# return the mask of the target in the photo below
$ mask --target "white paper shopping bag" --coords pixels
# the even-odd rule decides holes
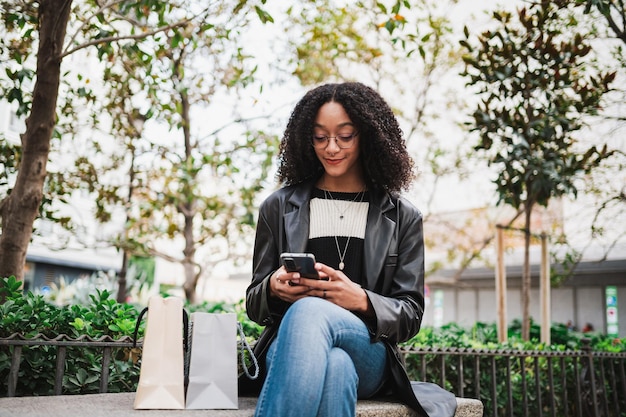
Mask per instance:
[[[193,312],[191,316],[192,329],[191,334],[191,351],[189,367],[189,382],[187,390],[186,409],[238,409],[237,330],[237,321],[236,314],[226,313],[217,314],[198,312]]]
[[[147,322],[143,343],[140,376],[135,397],[134,409],[185,409],[184,376],[184,315],[182,299],[174,297],[166,298],[155,296],[149,300]]]

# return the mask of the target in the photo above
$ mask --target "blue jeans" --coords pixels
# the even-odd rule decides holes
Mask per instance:
[[[267,351],[267,376],[257,403],[255,417],[278,417],[295,416],[299,417],[314,416],[355,416],[357,398],[367,398],[375,394],[385,381],[386,373],[386,348],[382,342],[371,343],[369,332],[363,321],[351,312],[321,298],[307,297],[296,302],[288,309],[281,323],[276,337]]]

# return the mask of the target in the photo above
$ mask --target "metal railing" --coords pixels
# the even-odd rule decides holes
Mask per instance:
[[[0,349],[6,350],[11,359],[7,380],[6,397],[15,397],[22,360],[23,347],[38,348],[52,347],[56,348],[55,360],[54,384],[53,395],[63,395],[63,379],[65,374],[67,353],[68,348],[75,348],[100,350],[101,356],[99,386],[99,393],[108,393],[110,367],[113,357],[113,349],[133,349],[133,340],[129,337],[125,337],[115,340],[107,336],[98,339],[94,339],[87,336],[82,336],[78,338],[72,338],[64,334],[58,336],[54,338],[49,338],[43,335],[37,335],[31,338],[26,338],[19,334],[14,334],[7,338],[0,338]],[[136,348],[141,348],[142,344],[140,340],[136,345]],[[4,396],[1,391],[0,396]]]
[[[403,351],[411,379],[435,382],[461,397],[481,399],[485,408],[484,417],[611,417],[626,416],[626,353],[593,352],[587,342],[580,351],[530,351],[457,349],[451,348],[407,349]],[[41,336],[27,339],[17,334],[0,340],[0,349],[10,361],[6,392],[0,392],[0,396],[10,396],[20,395],[17,391],[24,346],[30,350],[54,347],[55,353],[47,352],[55,363],[53,395],[60,395],[66,393],[63,387],[68,349],[95,349],[101,351],[99,386],[99,393],[108,392],[110,370],[114,350],[130,351],[133,345],[132,339],[127,337],[116,341],[109,338],[93,339],[84,336],[75,340],[63,334],[52,339]],[[0,370],[7,367],[0,364]]]
[[[404,351],[410,376],[414,379],[435,382],[461,397],[480,399],[484,403],[484,417],[611,417],[626,416],[626,353],[593,352],[588,341],[583,341],[583,349],[576,351],[543,351],[444,349],[409,349]]]

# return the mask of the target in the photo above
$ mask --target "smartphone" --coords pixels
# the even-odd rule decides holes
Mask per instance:
[[[317,271],[314,267],[316,261],[314,255],[310,253],[281,253],[280,258],[282,264],[288,272],[299,272],[302,278],[321,279]]]

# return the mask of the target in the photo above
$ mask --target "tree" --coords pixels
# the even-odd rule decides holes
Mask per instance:
[[[236,250],[245,231],[251,229],[256,194],[262,189],[276,151],[277,137],[254,128],[246,129],[246,121],[236,117],[238,127],[225,123],[222,114],[214,116],[211,110],[223,112],[224,106],[211,106],[253,82],[255,67],[250,61],[255,57],[242,53],[241,32],[249,23],[251,9],[237,2],[223,1],[213,3],[210,15],[160,35],[148,45],[134,45],[121,49],[109,63],[104,75],[109,92],[105,108],[115,119],[124,120],[134,113],[142,114],[153,127],[151,134],[146,128],[142,140],[145,151],[132,162],[135,182],[129,185],[134,203],[128,213],[125,235],[118,243],[123,249],[159,257],[182,265],[185,277],[183,287],[187,300],[195,303],[197,284],[205,269],[225,260],[236,261]],[[130,123],[113,123],[117,132],[122,132]],[[168,134],[154,134],[157,123]],[[199,250],[203,251],[202,260],[197,259]],[[113,198],[112,203],[119,203],[119,198]],[[141,113],[142,106],[150,111]],[[264,13],[263,19],[271,18]],[[158,242],[169,241],[167,245]]]
[[[0,238],[0,276],[14,275],[21,279],[27,249],[33,229],[33,223],[40,210],[50,148],[57,117],[57,101],[61,79],[62,62],[67,57],[85,48],[94,47],[99,50],[114,48],[118,43],[127,40],[138,41],[184,24],[196,16],[187,16],[169,21],[171,5],[164,1],[153,0],[139,3],[123,2],[112,2],[101,5],[96,2],[74,3],[70,0],[48,0],[34,1],[25,0],[19,1],[1,2],[2,19],[6,33],[11,35],[10,41],[3,43],[2,54],[14,62],[18,68],[7,70],[13,85],[3,91],[3,96],[10,102],[18,102],[21,113],[28,114],[25,131],[21,138],[21,154],[15,183],[9,195],[0,202],[0,215],[2,219],[2,234]],[[25,78],[36,78],[31,96],[26,95],[21,88]],[[34,44],[38,45],[36,56],[36,70],[30,69],[28,57]],[[199,15],[207,12],[201,9]]]
[[[477,36],[477,46],[470,38],[469,30],[465,29],[466,38],[462,43],[467,51],[464,59],[468,84],[477,88],[480,100],[473,114],[472,130],[478,133],[479,141],[476,149],[484,154],[492,166],[497,169],[495,183],[500,202],[524,210],[525,249],[522,288],[523,338],[528,341],[530,326],[529,307],[530,285],[529,249],[532,231],[530,221],[535,204],[546,206],[552,198],[577,194],[577,178],[591,171],[613,153],[605,146],[584,148],[577,142],[575,134],[583,125],[585,118],[597,114],[603,97],[616,73],[595,73],[587,61],[591,48],[586,42],[585,35],[575,32],[576,27],[560,18],[566,6],[555,2],[543,1],[519,10],[516,14],[505,12],[494,12],[493,16],[498,25],[496,29],[486,31]]]

